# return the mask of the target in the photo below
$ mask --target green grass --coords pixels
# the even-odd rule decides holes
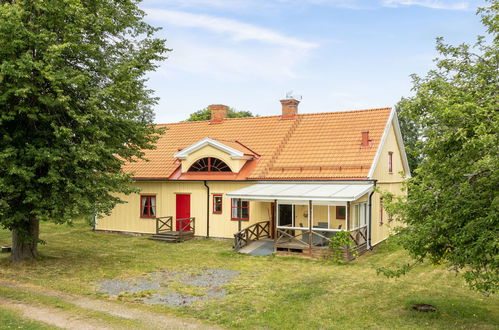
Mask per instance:
[[[40,247],[40,257],[38,261],[15,266],[10,264],[7,253],[0,255],[0,277],[39,285],[75,294],[107,299],[105,295],[96,292],[96,282],[102,279],[136,277],[162,269],[195,272],[200,269],[211,268],[239,270],[242,274],[226,287],[230,294],[220,300],[200,301],[188,306],[176,308],[142,305],[138,303],[118,301],[154,311],[164,311],[180,316],[189,316],[232,328],[273,328],[277,329],[304,328],[404,328],[408,329],[427,328],[471,328],[494,329],[499,326],[499,301],[496,296],[487,297],[468,289],[462,278],[442,267],[422,265],[400,279],[390,279],[376,275],[375,266],[400,264],[407,261],[407,255],[397,247],[386,244],[355,262],[339,265],[329,261],[317,261],[285,257],[254,257],[232,253],[230,242],[199,239],[179,244],[173,244],[151,241],[144,237],[131,237],[105,233],[93,232],[83,224],[78,223],[73,227],[42,224],[41,236],[48,244]],[[420,313],[412,311],[409,307],[414,303],[427,303],[435,305],[439,310],[435,313]],[[10,238],[8,231],[0,231],[0,245],[9,244]],[[177,287],[177,291],[188,291],[192,288]],[[0,290],[0,296],[6,295],[5,290]]]
[[[3,287],[0,286],[0,297],[8,298],[14,300],[21,301],[32,305],[49,306],[56,308],[58,310],[67,312],[72,315],[77,314],[89,319],[97,320],[102,323],[120,328],[130,327],[131,328],[139,328],[140,323],[114,316],[101,312],[93,311],[81,308],[57,298],[45,296],[45,295],[34,292],[29,292],[19,288]]]
[[[21,315],[15,312],[10,310],[4,309],[0,306],[0,329],[22,329],[26,330],[37,329],[55,329],[55,327],[52,327],[39,322],[25,320]]]

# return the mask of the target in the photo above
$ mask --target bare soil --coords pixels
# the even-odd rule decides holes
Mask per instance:
[[[154,329],[220,329],[213,326],[207,325],[195,320],[180,318],[138,309],[118,303],[78,296],[29,284],[0,280],[0,286],[16,288],[50,297],[56,298],[84,309],[106,313],[118,317],[126,319],[132,319],[143,323],[143,328]],[[2,305],[10,305],[14,308],[21,311],[25,317],[47,323],[61,328],[72,329],[111,329],[107,325],[99,324],[97,320],[85,317],[77,317],[66,312],[51,308],[32,305],[8,299],[0,298]]]

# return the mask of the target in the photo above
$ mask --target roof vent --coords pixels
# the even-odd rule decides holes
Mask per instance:
[[[229,107],[225,105],[217,104],[219,105],[211,105],[208,107],[210,110],[211,116],[211,120],[210,118],[211,123],[219,123],[223,122],[224,118],[227,118]]]

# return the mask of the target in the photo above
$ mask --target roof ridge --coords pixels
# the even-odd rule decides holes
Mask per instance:
[[[336,114],[358,112],[364,112],[386,110],[392,110],[392,107],[383,107],[379,108],[358,109],[350,110],[345,110],[333,111],[321,112],[305,113],[301,113],[297,114],[298,117],[313,116],[321,115]],[[281,115],[269,115],[267,116],[254,116],[250,117],[228,118],[224,118],[224,121],[247,120],[254,119],[277,118],[281,117]],[[184,121],[172,123],[161,123],[155,124],[156,126],[175,125],[199,123],[209,123],[211,120],[202,120],[198,121]]]

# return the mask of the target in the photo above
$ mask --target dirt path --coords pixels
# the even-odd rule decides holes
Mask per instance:
[[[73,315],[70,313],[52,308],[30,305],[13,300],[0,297],[0,303],[4,308],[20,312],[22,316],[28,319],[42,322],[59,328],[68,329],[86,329],[90,330],[105,329],[111,329],[100,324],[94,320],[89,320],[89,319]]]
[[[189,319],[184,319],[134,308],[122,304],[98,300],[74,295],[29,284],[10,281],[0,280],[0,286],[15,288],[59,299],[65,302],[70,303],[84,309],[106,313],[118,317],[126,319],[132,319],[143,323],[145,328],[156,329],[221,329],[216,327],[204,324],[198,321]],[[105,327],[93,327],[93,323],[89,323],[85,326],[70,327],[54,324],[41,319],[37,320],[55,325],[62,328],[75,329],[105,329]],[[23,312],[31,308],[43,310],[47,308],[34,306],[19,302],[15,302],[27,318],[31,312]],[[68,322],[72,320],[65,318],[62,311],[54,310],[47,315],[53,320],[55,314],[61,317],[61,324],[64,324],[64,319]]]

